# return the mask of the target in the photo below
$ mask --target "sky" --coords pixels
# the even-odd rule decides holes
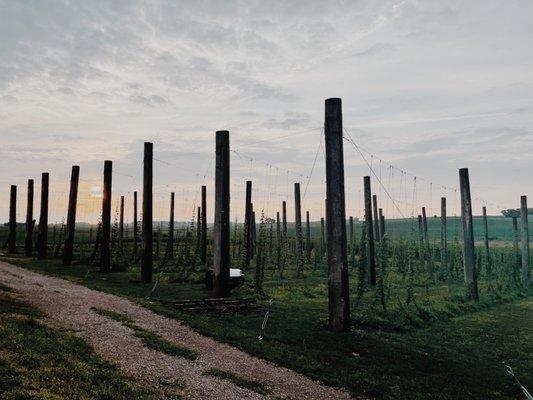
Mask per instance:
[[[208,187],[208,218],[212,220],[215,130],[230,130],[232,219],[243,220],[245,179],[252,179],[254,209],[272,217],[286,199],[291,220],[293,215],[293,183],[301,182],[304,208],[314,221],[324,215],[325,180],[323,136],[324,100],[330,97],[343,98],[344,147],[347,214],[362,218],[362,176],[371,174],[373,189],[387,218],[416,216],[424,205],[431,215],[439,213],[440,196],[448,197],[450,215],[458,214],[458,168],[469,167],[475,215],[485,206],[495,216],[503,208],[518,208],[520,194],[533,195],[533,45],[533,3],[529,1],[419,1],[415,0],[353,1],[44,1],[0,0],[0,220],[7,220],[9,185],[18,185],[18,219],[24,219],[27,178],[35,179],[38,199],[41,172],[50,172],[51,220],[65,219],[71,165],[81,165],[78,220],[96,221],[100,209],[103,160],[113,160],[113,199],[115,210],[120,195],[126,197],[126,220],[131,219],[132,192],[141,189],[143,141],[154,142],[154,218],[167,219],[170,193],[175,190],[177,220],[193,220],[202,184]]]

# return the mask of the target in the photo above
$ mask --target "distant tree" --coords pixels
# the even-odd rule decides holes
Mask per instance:
[[[504,217],[510,218],[515,217],[519,218],[520,216],[520,209],[505,209],[507,210],[502,210],[501,212]],[[528,215],[531,214],[533,214],[533,208],[528,208]]]

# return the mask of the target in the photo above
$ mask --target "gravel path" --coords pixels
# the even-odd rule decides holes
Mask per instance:
[[[309,399],[326,400],[351,398],[346,392],[325,386],[290,370],[251,356],[242,351],[199,334],[178,321],[160,316],[124,298],[92,290],[58,278],[46,276],[0,261],[0,282],[15,289],[25,299],[46,313],[45,324],[73,331],[87,342],[105,359],[114,363],[127,374],[138,380],[161,389],[164,393],[163,398],[172,398],[171,394],[175,393],[186,399],[229,399]],[[194,361],[172,356],[147,348],[137,337],[133,336],[133,331],[117,321],[97,314],[90,308],[100,308],[114,311],[128,316],[139,326],[177,345],[197,352],[200,356]],[[273,394],[268,396],[261,395],[253,391],[241,388],[228,381],[202,375],[209,368],[215,368],[263,383]]]

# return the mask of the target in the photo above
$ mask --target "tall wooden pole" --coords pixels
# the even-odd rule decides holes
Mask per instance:
[[[310,228],[310,216],[309,211],[306,211],[306,257],[308,262],[310,261],[311,257],[311,247]]]
[[[379,220],[379,227],[380,237],[380,241],[382,241],[385,235],[385,218],[383,214],[382,208],[379,208],[379,214],[378,212]]]
[[[428,225],[427,221],[426,208],[422,206],[422,212],[423,230],[425,246],[425,251],[427,259],[427,263],[428,273],[431,278],[435,277],[434,276],[433,262],[431,250],[430,245],[428,230]]]
[[[216,159],[215,182],[215,214],[214,218],[213,253],[213,297],[228,297],[230,294],[229,282],[230,258],[230,156],[229,131],[216,131]]]
[[[379,229],[378,204],[377,206],[377,195],[373,195],[372,197],[373,207],[373,217],[374,239],[379,242],[380,242],[381,235]]]
[[[17,225],[16,220],[16,207],[17,189],[17,185],[11,185],[10,190],[10,196],[9,219],[9,228],[8,251],[10,253],[16,253],[16,229]]]
[[[138,202],[137,191],[134,191],[133,196],[133,239],[134,255],[136,256],[138,253]]]
[[[41,190],[40,213],[38,231],[37,254],[38,259],[47,259],[48,225],[48,211],[49,189],[49,173],[44,172],[46,173],[42,173],[41,182]]]
[[[253,245],[252,240],[253,236],[252,229],[252,181],[246,181],[246,190],[245,207],[244,230],[244,243],[245,247],[244,262],[244,267],[248,268],[250,264],[250,260],[252,257],[252,249]]]
[[[28,179],[27,196],[26,222],[25,250],[25,256],[32,256],[34,223],[33,214],[34,188],[34,179]]]
[[[144,146],[143,180],[143,196],[142,233],[141,281],[145,283],[149,283],[152,281],[153,253],[153,144],[145,141]]]
[[[68,266],[72,264],[74,243],[76,219],[77,198],[78,194],[79,175],[80,167],[76,165],[72,166],[69,197],[66,229],[64,243],[64,248],[62,256],[62,262],[64,266]]]
[[[205,266],[207,261],[207,210],[206,206],[207,202],[206,197],[206,186],[202,186],[201,191],[201,247],[200,256],[202,264]]]
[[[449,273],[448,269],[447,254],[447,221],[446,198],[441,196],[441,266],[443,273]]]
[[[300,184],[301,183],[294,183],[295,209],[295,226],[297,242],[297,276],[301,277],[303,273],[304,260],[303,259],[303,243],[302,230],[301,207]]]
[[[423,222],[422,215],[419,214],[418,217],[419,238],[419,245],[421,253],[425,253],[424,244]]]
[[[121,196],[120,199],[119,220],[119,248],[122,252],[124,250],[123,245],[124,247],[124,200],[125,200],[124,196]]]
[[[529,263],[529,240],[528,219],[527,196],[521,196],[521,235],[522,257],[522,266],[521,271],[522,281],[523,285],[527,288],[529,287],[530,278]]]
[[[349,239],[348,243],[349,243],[348,249],[350,253],[352,252],[354,243],[354,221],[353,216],[350,216],[349,219]]]
[[[484,247],[485,253],[486,267],[486,271],[489,275],[491,272],[491,265],[490,254],[489,243],[488,228],[487,213],[486,208],[484,205],[482,208],[483,221],[484,233]]]
[[[518,283],[520,279],[520,275],[519,273],[520,269],[521,257],[519,251],[519,235],[518,230],[517,217],[513,215],[512,219],[513,233],[513,250],[514,254],[513,271],[513,276],[515,283]]]
[[[175,211],[175,193],[171,191],[170,202],[170,214],[169,219],[168,236],[167,251],[167,255],[170,259],[174,259],[174,229]]]
[[[365,276],[368,283],[374,287],[376,284],[376,267],[375,258],[374,229],[372,214],[372,206],[371,185],[370,176],[364,176],[364,189],[365,211],[366,248],[366,263]]]
[[[286,241],[287,237],[287,214],[286,201],[282,201],[282,235],[284,242]]]
[[[112,161],[106,160],[104,164],[103,199],[102,200],[102,215],[100,241],[100,272],[109,272],[111,268],[110,240],[111,232],[111,209],[112,187]]]
[[[329,328],[335,331],[348,331],[350,327],[350,307],[347,252],[344,177],[342,106],[341,98],[330,98],[325,101],[325,123],[324,127],[326,159],[327,213],[326,217],[327,221],[328,250],[327,252],[328,266]]]
[[[471,300],[478,300],[478,293],[477,278],[475,261],[474,240],[472,212],[471,197],[468,168],[463,168],[459,170],[460,180],[461,206],[462,227],[463,235],[463,246],[464,268],[465,281],[467,286],[467,298]]]

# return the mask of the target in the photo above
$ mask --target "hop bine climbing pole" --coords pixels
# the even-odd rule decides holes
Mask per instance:
[[[26,221],[25,252],[25,256],[32,256],[33,240],[33,236],[34,226],[35,222],[33,218],[33,212],[34,190],[34,180],[29,178],[27,189],[27,202],[26,217]]]
[[[470,186],[468,168],[463,168],[459,170],[460,180],[461,206],[462,227],[463,235],[463,246],[464,268],[465,279],[467,287],[467,298],[470,300],[479,300],[478,291],[477,278],[475,260],[474,238],[472,212]]]
[[[229,131],[216,131],[216,138],[215,196],[215,210],[213,244],[213,297],[229,297],[230,293],[229,285],[230,253],[230,166],[229,135]]]
[[[37,255],[38,259],[47,259],[48,231],[48,211],[49,189],[49,173],[43,172],[41,180],[41,191],[40,214],[38,230]]]
[[[16,219],[16,209],[17,189],[17,185],[11,185],[10,190],[10,196],[9,219],[9,228],[8,245],[8,249],[9,253],[16,253],[16,230],[17,226]]]
[[[345,206],[344,175],[343,139],[342,114],[342,104],[340,98],[333,98],[325,100],[325,140],[326,164],[327,232],[328,238],[327,242],[329,313],[329,327],[335,331],[346,331],[350,329],[350,306],[347,261],[346,223]]]
[[[110,238],[111,234],[111,208],[112,186],[112,161],[106,160],[104,163],[104,172],[103,189],[101,222],[100,243],[100,261],[99,263],[101,272],[109,272],[111,268]]]
[[[65,236],[63,254],[62,261],[64,266],[68,266],[72,264],[74,243],[75,228],[76,222],[76,212],[78,192],[79,175],[80,167],[78,166],[73,166],[71,174],[70,190],[68,204],[67,222]]]
[[[141,270],[141,282],[148,283],[152,282],[153,244],[153,144],[145,141],[144,146],[143,180],[143,199],[142,230],[142,247]]]

